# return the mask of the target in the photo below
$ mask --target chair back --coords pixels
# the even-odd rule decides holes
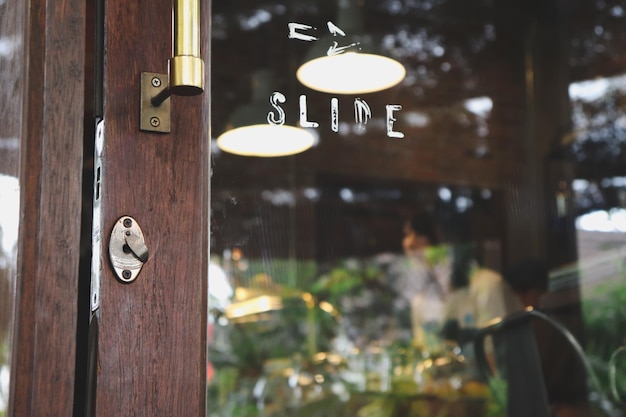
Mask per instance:
[[[534,315],[531,309],[512,314],[489,325],[479,330],[474,340],[474,346],[476,361],[479,370],[486,379],[499,378],[506,383],[506,405],[503,405],[506,410],[508,417],[551,417],[550,409],[539,354],[531,320]]]

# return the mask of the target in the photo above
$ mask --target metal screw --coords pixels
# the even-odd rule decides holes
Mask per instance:
[[[158,117],[152,117],[150,120],[150,124],[154,127],[158,127],[160,125],[160,121]]]
[[[160,78],[156,77],[153,77],[151,81],[152,86],[156,88],[157,88],[161,86],[161,82]]]
[[[131,277],[131,271],[129,270],[123,270],[122,273],[123,278],[126,279],[130,279]]]
[[[132,220],[127,218],[125,220],[124,218],[123,224],[126,228],[130,228],[132,225]]]

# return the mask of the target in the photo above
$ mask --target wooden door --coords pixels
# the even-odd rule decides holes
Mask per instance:
[[[103,136],[100,178],[100,194],[101,224],[94,223],[94,231],[100,229],[102,248],[102,263],[100,281],[100,305],[92,321],[92,326],[97,325],[94,415],[99,417],[120,416],[204,416],[206,365],[206,301],[208,250],[208,221],[209,91],[191,97],[171,96],[171,133],[157,133],[140,130],[140,80],[142,72],[168,74],[168,61],[172,55],[172,0],[140,0],[131,2],[105,1],[104,12],[103,123]],[[142,230],[150,256],[133,283],[124,283],[117,278],[108,260],[108,246],[112,229],[121,216],[132,216]],[[210,2],[204,0],[201,4],[201,50],[208,64]]]
[[[0,3],[0,38],[8,34],[23,50],[7,67],[5,57],[0,55],[1,86],[0,138],[11,137],[18,141],[15,154],[1,153],[2,174],[19,172],[20,216],[16,270],[15,311],[12,341],[9,416],[204,416],[206,376],[206,304],[208,237],[209,86],[201,96],[171,98],[171,133],[148,133],[139,129],[141,72],[167,73],[172,50],[172,0],[134,1],[31,0],[27,6],[15,8],[16,2]],[[108,247],[110,234],[120,216],[131,216],[139,223],[151,255],[132,284],[117,279],[109,260]],[[201,52],[208,62],[210,1],[201,2]],[[99,279],[98,291],[89,291],[91,251],[95,260],[93,276]],[[94,158],[95,129],[103,135]],[[89,309],[92,294],[99,296],[98,308]],[[81,351],[89,347],[91,363]],[[96,214],[91,229],[92,205]],[[84,387],[89,372],[89,391]]]

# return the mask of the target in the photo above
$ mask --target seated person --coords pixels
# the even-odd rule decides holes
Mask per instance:
[[[403,233],[402,246],[406,262],[406,271],[399,291],[408,302],[410,306],[410,317],[414,344],[423,347],[428,344],[426,333],[438,333],[441,322],[446,295],[448,271],[448,263],[446,259],[441,259],[436,255],[440,253],[439,239],[436,224],[430,213],[426,212],[419,212],[405,222]]]
[[[524,306],[507,281],[496,271],[479,265],[477,261],[471,244],[456,245],[452,250],[453,254],[451,280],[451,291],[447,299],[444,317],[444,338],[458,341],[461,345],[472,340],[475,329],[483,326],[492,320],[512,313],[521,310]]]

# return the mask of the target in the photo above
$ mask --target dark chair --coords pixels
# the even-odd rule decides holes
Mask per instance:
[[[491,378],[497,375],[507,382],[506,403],[507,417],[550,417],[550,412],[537,345],[531,322],[535,310],[525,310],[502,319],[498,319],[491,324],[479,330],[475,338],[474,346],[477,366],[485,378]]]
[[[587,377],[592,384],[596,394],[602,397],[602,390],[581,346],[571,332],[562,324],[543,313],[529,307],[524,310],[496,320],[479,330],[474,340],[474,347],[477,365],[484,378],[489,379],[497,376],[506,382],[506,409],[507,417],[550,417],[551,414],[541,361],[533,324],[536,319],[546,323],[564,337],[583,367]],[[608,411],[600,408],[604,414],[609,415]]]

